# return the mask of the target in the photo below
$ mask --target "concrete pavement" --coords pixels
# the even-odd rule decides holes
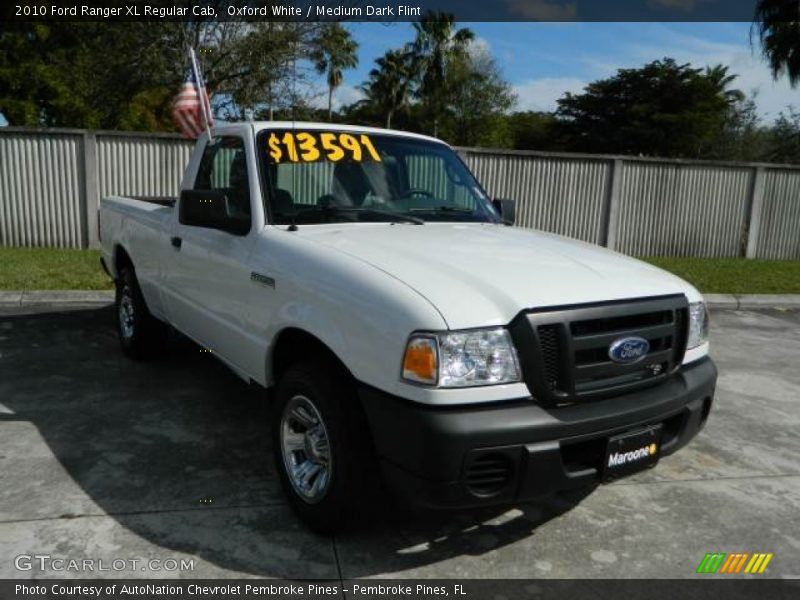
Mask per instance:
[[[388,504],[367,515],[360,530],[332,539],[312,535],[291,514],[280,491],[270,455],[263,393],[244,384],[212,357],[186,341],[173,342],[163,360],[151,363],[131,363],[119,353],[110,308],[16,306],[0,309],[0,578],[73,576],[200,577],[562,577],[692,577],[705,552],[774,552],[766,577],[799,577],[800,443],[800,311],[713,311],[712,318],[713,353],[720,371],[716,402],[706,429],[687,447],[652,470],[598,489],[585,497],[559,498],[544,505],[466,513],[412,513]],[[193,571],[140,570],[142,565],[104,572],[17,571],[14,558],[24,554],[83,559],[194,560]]]

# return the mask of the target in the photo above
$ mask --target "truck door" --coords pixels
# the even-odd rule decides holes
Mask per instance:
[[[251,283],[248,260],[254,241],[253,212],[249,181],[249,168],[244,139],[237,136],[221,136],[213,139],[204,150],[193,186],[194,191],[223,192],[227,197],[229,206],[243,219],[249,220],[250,226],[245,233],[238,234],[207,227],[182,224],[180,206],[175,211],[166,254],[164,281],[169,304],[170,319],[178,329],[217,354],[243,375],[249,371],[246,364],[255,341],[247,333],[245,317],[248,313],[245,303]]]

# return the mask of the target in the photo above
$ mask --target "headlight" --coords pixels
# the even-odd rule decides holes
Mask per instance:
[[[415,334],[408,342],[403,363],[403,378],[413,382],[452,388],[458,387],[481,386],[516,382],[520,380],[520,370],[517,355],[508,331],[502,328],[491,329],[449,332],[432,334]]]
[[[701,345],[707,341],[708,335],[708,326],[709,322],[708,315],[704,302],[698,302],[689,304],[689,331],[687,345],[687,349],[692,349]]]

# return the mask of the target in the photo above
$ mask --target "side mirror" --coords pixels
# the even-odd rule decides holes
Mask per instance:
[[[179,222],[185,225],[217,229],[236,235],[246,235],[250,228],[250,217],[236,215],[232,208],[231,203],[227,195],[223,192],[211,190],[183,190],[180,195],[179,216]]]
[[[506,225],[513,225],[515,222],[515,201],[508,199],[493,199],[492,203]]]

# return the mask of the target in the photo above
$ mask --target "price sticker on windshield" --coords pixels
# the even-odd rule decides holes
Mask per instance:
[[[288,131],[281,134],[272,132],[267,140],[268,152],[273,162],[317,162],[323,160],[337,162],[345,158],[358,162],[366,160],[380,162],[381,158],[368,135],[364,134],[337,133],[331,132],[298,132]]]

